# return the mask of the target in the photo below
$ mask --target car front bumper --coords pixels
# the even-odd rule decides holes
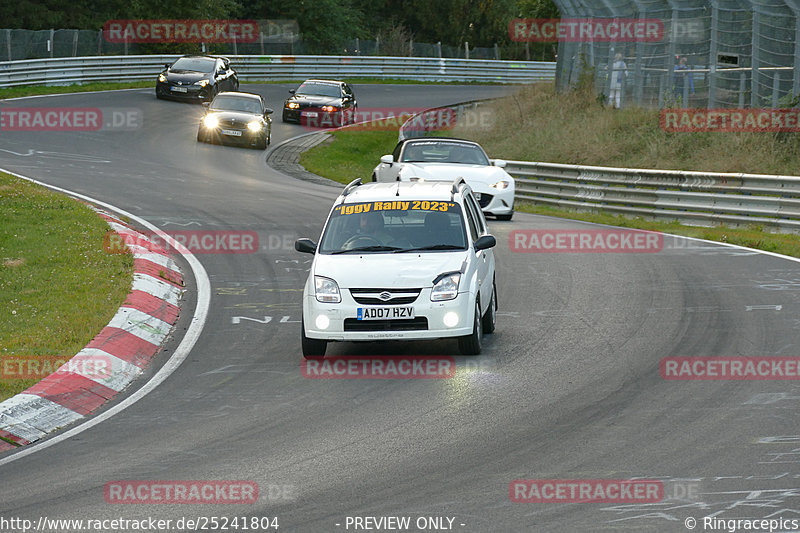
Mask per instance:
[[[453,300],[442,302],[431,302],[430,297],[431,288],[422,289],[416,300],[412,303],[401,305],[363,305],[355,301],[347,289],[341,289],[342,302],[337,304],[319,303],[313,294],[304,293],[303,304],[303,319],[305,326],[305,335],[309,338],[336,341],[414,340],[448,338],[470,335],[473,329],[475,296],[467,292],[461,293]],[[414,311],[414,322],[404,319],[372,320],[358,320],[358,308],[412,307]],[[454,313],[457,318],[456,323],[452,326],[445,325],[445,315],[452,319]],[[320,327],[327,322],[327,327]]]
[[[178,86],[165,82],[157,82],[156,89],[156,93],[162,97],[182,100],[211,101],[211,95],[210,86],[188,85],[182,85]],[[185,93],[181,89],[186,89]]]
[[[483,212],[490,215],[507,215],[514,212],[514,205],[515,187],[513,186],[501,190],[491,187],[483,187],[479,188],[473,187],[473,191],[481,195],[479,203]]]

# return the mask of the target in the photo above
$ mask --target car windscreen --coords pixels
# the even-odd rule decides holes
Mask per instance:
[[[340,204],[334,208],[319,245],[319,252],[325,254],[352,253],[398,253],[432,251],[465,250],[467,246],[465,226],[461,208],[456,202],[419,200],[396,200]]]
[[[211,110],[220,111],[232,111],[256,114],[262,114],[261,106],[259,102],[252,98],[235,96],[221,95],[216,97],[215,98],[210,107]]]
[[[400,162],[433,162],[463,164],[471,164],[488,166],[490,162],[481,148],[473,144],[443,141],[419,141],[407,143],[401,156]]]
[[[295,92],[297,94],[322,96],[337,97],[341,97],[341,90],[339,85],[315,83],[308,83],[308,82],[300,85]]]
[[[213,59],[199,58],[179,58],[169,69],[173,71],[187,71],[209,73],[213,71],[216,63]]]

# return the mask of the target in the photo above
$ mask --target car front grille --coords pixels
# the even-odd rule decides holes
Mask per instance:
[[[346,318],[344,321],[344,332],[350,332],[381,331],[403,331],[424,330],[428,329],[427,317],[418,317],[411,319],[387,320],[359,320],[355,318]]]
[[[420,294],[421,289],[385,289],[363,288],[351,288],[350,291],[353,298],[357,303],[364,305],[395,305],[408,304],[414,302]]]

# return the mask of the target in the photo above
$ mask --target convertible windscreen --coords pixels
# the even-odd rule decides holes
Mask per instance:
[[[208,73],[214,71],[215,61],[213,60],[198,58],[179,58],[170,68],[171,71],[186,71]]]
[[[465,250],[467,245],[465,228],[460,206],[456,202],[405,200],[389,202],[372,202],[338,205],[334,209],[319,246],[320,253],[397,253],[421,251]]]
[[[251,98],[247,98],[232,96],[217,96],[210,107],[211,110],[222,111],[232,111],[249,113],[254,114],[259,114],[262,112],[260,103]]]
[[[400,160],[402,162],[432,162],[462,164],[471,164],[488,166],[490,163],[484,152],[477,146],[470,144],[450,142],[432,141],[424,141],[422,142],[413,142],[406,145]]]
[[[331,84],[309,83],[304,83],[296,90],[296,94],[321,96],[336,97],[341,97],[341,91],[340,86]]]

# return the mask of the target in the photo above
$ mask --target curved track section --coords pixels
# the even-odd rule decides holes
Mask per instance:
[[[796,356],[800,345],[800,266],[794,261],[721,245],[667,237],[660,252],[638,254],[518,254],[508,236],[519,229],[597,229],[586,224],[518,213],[512,223],[489,222],[498,240],[499,325],[480,358],[455,357],[458,369],[454,378],[441,380],[306,380],[300,372],[300,297],[308,260],[291,249],[295,237],[317,237],[337,189],[294,180],[265,167],[263,152],[195,143],[198,107],[156,101],[149,90],[47,98],[46,106],[134,107],[143,110],[144,128],[128,133],[8,133],[0,147],[0,167],[106,200],[157,224],[162,229],[258,231],[258,253],[200,255],[210,280],[212,297],[207,325],[187,360],[161,385],[132,406],[75,437],[2,466],[0,516],[25,518],[128,519],[216,516],[278,517],[282,532],[356,531],[348,517],[448,517],[453,530],[468,532],[561,531],[684,531],[687,518],[796,518],[800,511],[798,388],[795,381],[665,381],[659,373],[659,361],[669,356]],[[204,480],[254,480],[262,492],[252,505],[115,505],[105,501],[104,486],[117,480]],[[512,503],[507,490],[515,479],[630,479],[661,479],[666,495],[657,503]],[[428,107],[508,92],[504,87],[408,86],[356,86],[361,106]],[[333,354],[456,354],[455,342],[333,345]],[[277,110],[288,86],[246,86],[262,94]],[[275,123],[273,143],[303,132],[300,127]]]

